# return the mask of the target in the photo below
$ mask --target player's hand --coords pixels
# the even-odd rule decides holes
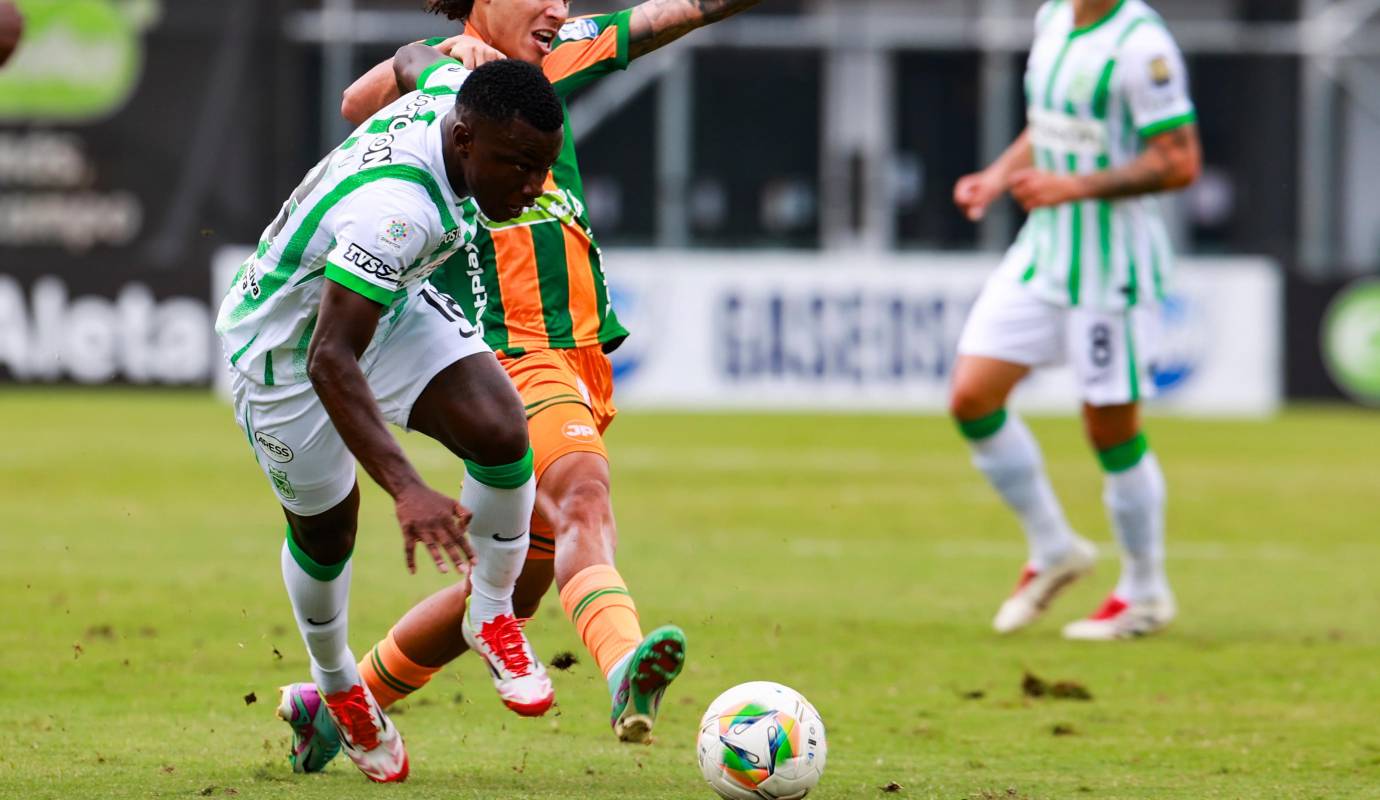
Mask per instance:
[[[410,573],[416,573],[415,547],[420,543],[425,546],[440,572],[448,572],[446,557],[453,563],[457,572],[466,574],[474,558],[474,552],[466,534],[472,514],[454,499],[421,485],[398,494],[395,500],[395,509],[402,533],[407,567]]]
[[[1029,168],[1020,170],[1013,174],[1010,181],[1010,191],[1014,199],[1027,211],[1045,207],[1057,206],[1083,198],[1082,187],[1078,179],[1072,176],[1064,176]]]
[[[1005,184],[999,177],[987,170],[965,176],[958,181],[954,190],[954,202],[971,222],[978,222],[984,217],[990,205],[1000,197],[1005,190]]]
[[[437,49],[453,58],[457,59],[468,69],[473,70],[489,62],[505,59],[505,55],[481,40],[465,35],[459,35],[450,38],[438,45]]]

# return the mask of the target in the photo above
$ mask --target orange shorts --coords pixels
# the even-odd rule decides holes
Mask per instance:
[[[562,456],[575,452],[596,453],[608,459],[602,435],[618,412],[613,403],[612,368],[609,359],[597,345],[583,348],[538,350],[516,357],[499,359],[518,390],[525,406],[534,461],[535,478],[539,482],[546,469]],[[538,515],[533,515],[529,558],[554,558],[555,541],[552,526]]]

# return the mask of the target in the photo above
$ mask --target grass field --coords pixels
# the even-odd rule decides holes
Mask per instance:
[[[988,633],[989,618],[1017,571],[1024,551],[1015,525],[967,463],[965,447],[941,418],[626,415],[611,433],[622,567],[648,626],[675,620],[689,632],[689,667],[672,691],[653,747],[618,746],[608,730],[606,691],[552,597],[530,631],[542,656],[574,650],[582,661],[556,677],[560,714],[536,721],[506,713],[472,656],[444,672],[395,717],[412,753],[413,778],[401,787],[372,787],[343,759],[320,776],[294,776],[285,761],[286,731],[271,715],[276,685],[305,676],[306,662],[277,572],[282,518],[226,408],[201,394],[4,391],[0,404],[0,797],[483,798],[707,798],[692,755],[695,722],[711,697],[740,680],[773,678],[811,697],[829,725],[831,755],[818,798],[1380,798],[1380,580],[1380,416],[1341,410],[1296,410],[1271,423],[1153,420],[1148,429],[1171,481],[1170,564],[1182,620],[1164,637],[1109,646],[1067,644],[1058,639],[1058,625],[1092,609],[1116,578],[1110,556],[1034,630],[1005,640]],[[367,482],[353,593],[352,646],[362,654],[411,603],[443,584],[441,575],[406,575],[390,503]],[[1033,421],[1071,518],[1083,532],[1107,544],[1098,472],[1070,419]],[[1091,702],[1023,698],[1021,684],[1026,670],[1049,680],[1077,680],[1093,694]],[[459,465],[417,436],[407,446],[438,486],[458,487]]]

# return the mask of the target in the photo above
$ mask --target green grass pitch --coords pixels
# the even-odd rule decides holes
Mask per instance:
[[[811,697],[829,726],[829,767],[818,798],[1380,798],[1380,580],[1380,417],[1357,411],[1300,408],[1269,422],[1151,420],[1147,428],[1171,484],[1169,564],[1181,606],[1180,622],[1163,637],[1109,646],[1063,643],[1058,624],[1093,609],[1118,572],[1100,500],[1100,477],[1072,419],[1035,420],[1058,489],[1077,528],[1105,546],[1098,574],[1073,590],[1034,630],[1002,640],[989,633],[990,616],[1016,576],[1024,549],[1015,524],[968,464],[964,446],[947,420],[929,417],[624,415],[611,431],[621,570],[635,593],[645,627],[675,620],[689,633],[688,670],[669,695],[653,747],[619,746],[608,729],[606,689],[551,596],[530,631],[541,655],[574,650],[580,663],[555,675],[560,712],[539,720],[521,720],[504,710],[472,656],[446,670],[396,716],[413,756],[413,778],[400,787],[372,787],[343,759],[320,776],[294,776],[285,758],[286,729],[272,717],[276,685],[304,677],[307,663],[277,571],[283,519],[227,408],[199,393],[0,391],[0,798],[582,798],[707,798],[692,755],[697,717],[714,694],[740,681],[772,678]],[[367,480],[351,610],[353,647],[361,655],[411,603],[444,584],[442,575],[406,575],[391,506]],[[415,435],[406,444],[436,486],[457,488],[461,466]],[[1026,699],[1020,690],[1024,672],[1085,685],[1092,701]]]

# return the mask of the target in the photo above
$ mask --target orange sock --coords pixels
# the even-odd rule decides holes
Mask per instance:
[[[594,565],[581,570],[560,590],[560,600],[585,645],[606,677],[619,660],[638,646],[643,637],[634,603],[616,568],[611,565]]]
[[[358,665],[359,673],[380,706],[386,709],[396,702],[423,687],[441,668],[418,665],[407,657],[397,645],[394,635],[391,630],[387,637],[374,646]]]

